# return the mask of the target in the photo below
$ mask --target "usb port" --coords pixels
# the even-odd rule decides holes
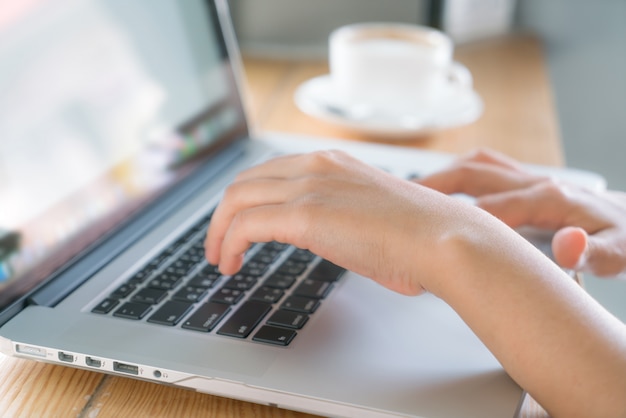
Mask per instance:
[[[60,361],[67,362],[71,363],[74,362],[74,355],[61,352],[58,353],[58,358]]]
[[[137,366],[118,362],[114,362],[113,367],[114,371],[135,375],[139,375],[139,367]]]
[[[102,362],[101,360],[90,357],[86,357],[85,360],[87,366],[99,368],[102,366]]]

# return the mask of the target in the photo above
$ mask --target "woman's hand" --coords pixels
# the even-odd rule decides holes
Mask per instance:
[[[617,192],[588,190],[576,185],[533,174],[524,169],[522,165],[503,155],[490,150],[480,150],[458,160],[449,168],[420,180],[419,183],[444,193],[463,193],[475,196],[477,205],[500,219],[513,228],[525,225],[556,230],[552,243],[553,253],[558,264],[564,268],[587,271],[599,276],[614,276],[626,270],[626,194]]]
[[[426,274],[437,258],[437,241],[450,230],[460,230],[472,223],[473,212],[482,212],[471,208],[465,216],[453,210],[460,205],[455,200],[367,165],[341,152],[332,151],[280,157],[241,173],[227,190],[221,203],[215,211],[206,240],[207,258],[211,263],[218,264],[223,273],[232,274],[240,268],[246,249],[254,242],[265,242],[274,240],[307,249],[333,262],[377,281],[388,288],[403,294],[420,294],[427,285],[426,279],[436,274]],[[442,210],[443,205],[450,205],[450,211]]]

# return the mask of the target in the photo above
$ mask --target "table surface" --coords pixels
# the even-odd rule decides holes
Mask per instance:
[[[458,47],[454,58],[467,66],[472,73],[476,90],[484,100],[485,110],[480,119],[473,124],[420,137],[386,141],[391,144],[462,154],[477,147],[491,147],[526,162],[550,165],[564,165],[557,118],[541,42],[529,35],[517,35]],[[307,414],[213,396],[182,389],[89,371],[9,357],[0,356],[0,416],[46,417],[50,416],[69,417],[156,417],[185,416],[237,417],[242,416],[267,417],[313,417]],[[249,115],[255,129],[300,133],[362,141],[380,142],[382,138],[370,138],[312,118],[299,111],[293,101],[293,93],[299,84],[312,77],[328,73],[326,60],[297,61],[254,58],[248,57],[243,60],[246,70],[245,85]],[[521,418],[542,418],[548,415],[528,396],[520,413]]]

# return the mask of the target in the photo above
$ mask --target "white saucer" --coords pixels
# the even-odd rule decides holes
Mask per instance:
[[[301,84],[294,94],[294,100],[299,109],[309,115],[363,133],[391,139],[411,138],[444,129],[461,126],[475,121],[483,112],[483,103],[479,95],[470,88],[459,88],[445,99],[425,111],[420,112],[412,111],[403,112],[362,104],[351,104],[344,98],[340,97],[333,85],[329,75],[324,75],[309,80]]]

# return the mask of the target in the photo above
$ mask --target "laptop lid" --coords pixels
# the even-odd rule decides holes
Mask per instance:
[[[248,130],[222,33],[214,28],[219,25],[214,3],[207,1],[174,2],[166,0],[151,1],[149,6],[123,0],[44,0],[31,2],[10,2],[4,5],[0,22],[0,171],[0,325],[25,306],[33,291],[49,285],[66,268],[144,212],[158,204],[211,165],[216,165],[227,149],[247,137]],[[56,291],[67,291],[79,284],[75,282],[68,286],[55,286]]]

